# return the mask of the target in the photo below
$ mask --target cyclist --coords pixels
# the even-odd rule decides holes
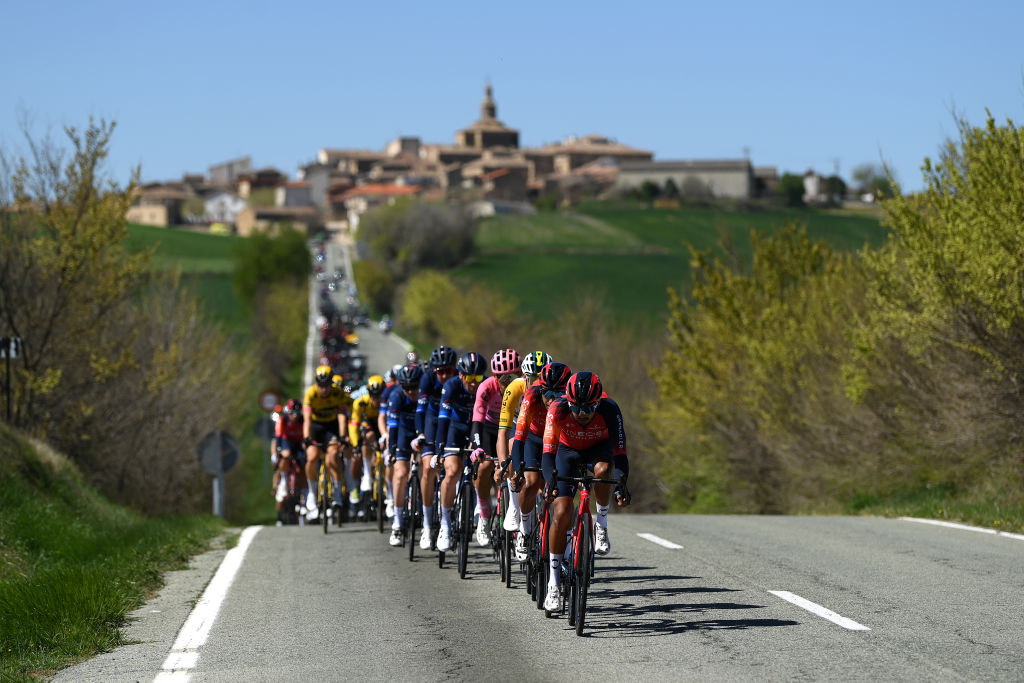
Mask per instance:
[[[515,555],[518,562],[526,559],[526,537],[532,530],[533,519],[530,514],[536,506],[537,496],[544,481],[553,481],[554,457],[548,456],[542,457],[544,432],[548,408],[554,400],[562,396],[571,373],[570,368],[563,363],[551,362],[543,367],[538,381],[531,385],[524,395],[516,424],[513,452],[513,464],[518,478],[524,467],[541,468],[544,476],[535,471],[524,473],[525,482],[521,488],[519,498],[522,507],[521,528],[516,537]]]
[[[390,545],[399,546],[402,542],[401,532],[405,498],[405,488],[409,475],[409,459],[414,456],[413,441],[417,435],[415,418],[419,386],[423,371],[417,363],[410,363],[399,370],[397,377],[401,390],[392,392],[388,408],[389,448],[391,457],[395,460],[393,467],[393,492],[395,508]]]
[[[427,371],[423,375],[419,388],[419,394],[416,417],[416,426],[422,447],[421,488],[423,496],[423,526],[420,542],[421,549],[430,549],[432,520],[432,504],[437,473],[432,467],[427,466],[426,460],[435,454],[435,435],[443,388],[444,384],[455,375],[455,368],[457,357],[455,350],[447,346],[441,345],[434,349],[429,358]]]
[[[288,477],[293,468],[295,469],[295,487],[301,498],[303,490],[307,488],[305,472],[306,454],[302,447],[303,431],[302,404],[296,398],[290,398],[286,403],[275,425],[275,434],[272,447],[277,458],[273,484],[275,492],[278,521],[283,523],[282,503],[288,494],[287,487]]]
[[[460,449],[468,445],[477,390],[484,378],[485,360],[479,353],[469,352],[461,356],[456,367],[459,376],[450,378],[444,386],[436,433],[436,445],[438,454],[430,464],[431,469],[437,468],[439,458],[444,460],[445,475],[441,483],[441,523],[437,539],[437,549],[443,552],[449,550],[451,543],[451,511],[457,491],[457,486],[464,464]]]
[[[342,465],[338,454],[342,444],[341,434],[345,426],[346,416],[344,411],[347,400],[343,391],[332,385],[332,371],[329,365],[320,365],[315,372],[315,383],[306,389],[303,401],[303,442],[306,446],[306,475],[309,482],[317,482],[321,449],[326,449],[326,467],[334,483],[335,506],[341,506],[339,481],[342,475]],[[308,519],[315,520],[318,514],[314,485],[310,485],[306,502]]]
[[[386,385],[381,397],[381,409],[378,416],[378,422],[379,444],[385,455],[385,477],[387,492],[385,516],[394,517],[394,510],[392,478],[393,473],[391,460],[388,454],[388,407],[391,395],[395,391],[402,391],[398,383],[397,376],[403,365],[397,364],[384,374]]]
[[[471,441],[474,447],[483,451],[487,456],[494,457],[496,453],[497,431],[502,401],[506,387],[519,376],[521,359],[517,351],[511,348],[498,350],[491,358],[490,365],[492,376],[484,380],[478,388],[475,400]],[[481,523],[477,525],[477,541],[480,546],[489,545],[490,539],[486,523],[490,516],[490,497],[493,477],[495,470],[493,462],[484,461],[478,469],[476,484],[478,496],[478,512]]]
[[[495,473],[496,480],[500,485],[500,478],[509,474],[506,467],[513,447],[513,436],[516,430],[516,421],[524,393],[537,380],[542,368],[552,361],[551,356],[542,351],[534,351],[524,357],[520,366],[523,376],[514,380],[507,386],[503,395],[498,425],[498,433],[496,445],[496,454],[501,468]],[[503,528],[509,531],[517,531],[520,526],[520,497],[518,477],[510,480],[509,493],[509,508],[503,521]],[[514,472],[521,472],[522,452],[512,454]]]
[[[617,404],[605,394],[598,375],[583,370],[568,377],[565,395],[552,403],[547,411],[543,441],[544,457],[555,456],[556,474],[547,480],[547,491],[556,494],[549,537],[551,571],[544,608],[552,611],[559,608],[560,567],[566,546],[566,533],[573,516],[571,506],[575,486],[571,482],[557,482],[557,474],[570,477],[579,466],[592,465],[596,478],[607,478],[612,470],[619,481],[616,495],[619,506],[624,507],[630,503],[630,495],[626,486],[629,468],[622,414]],[[611,490],[611,484],[597,484],[594,488],[597,507],[595,530],[595,554],[606,555],[610,549],[607,527]]]
[[[344,401],[343,410],[345,418],[342,424],[340,436],[342,445],[343,465],[346,487],[349,492],[349,502],[353,510],[359,501],[359,493],[356,487],[355,478],[359,473],[357,467],[358,463],[353,458],[353,445],[349,435],[349,425],[354,399],[352,386],[342,375],[336,374],[332,376],[332,386],[343,393]]]
[[[385,386],[383,377],[379,375],[371,375],[364,386],[365,393],[354,399],[351,418],[349,422],[349,437],[361,457],[354,457],[354,463],[362,463],[359,491],[370,492],[372,475],[374,467],[374,446],[378,439],[378,419],[380,411],[381,399]],[[354,464],[353,470],[357,470]]]

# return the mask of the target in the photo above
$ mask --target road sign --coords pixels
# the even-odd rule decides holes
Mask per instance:
[[[274,437],[274,422],[268,417],[264,417],[258,419],[254,427],[254,432],[257,437],[268,441]]]
[[[269,413],[274,411],[275,407],[280,404],[280,398],[274,391],[265,391],[259,395],[259,404],[262,410]]]
[[[22,339],[18,337],[0,337],[0,359],[10,358],[11,359],[17,358],[21,355],[22,345]]]
[[[240,455],[240,449],[236,440],[228,433],[224,431],[212,431],[202,438],[198,448],[200,462],[208,473],[218,475],[231,469],[236,465]]]

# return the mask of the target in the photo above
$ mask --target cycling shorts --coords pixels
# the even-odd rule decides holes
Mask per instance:
[[[324,422],[312,421],[310,431],[310,438],[316,443],[322,446],[335,442],[340,442],[339,429],[338,421],[334,420],[329,422]]]
[[[524,467],[533,468],[539,468],[541,465],[541,456],[543,448],[543,438],[531,432],[527,436],[525,441],[522,445],[522,461]],[[521,442],[516,441],[517,445]]]
[[[279,440],[279,448],[281,452],[288,451],[292,459],[304,466],[306,462],[306,452],[301,441],[295,441],[287,440],[282,437]]]
[[[485,422],[482,423],[480,432],[481,446],[485,452],[490,457],[494,457],[497,453],[496,447],[497,441],[497,433],[498,427],[496,423]]]
[[[571,448],[563,444],[559,444],[555,459],[557,473],[561,476],[577,476],[582,468],[597,462],[603,462],[614,463],[614,458],[611,451],[611,440],[605,440],[590,448],[580,451]],[[575,494],[576,483],[558,481],[558,497],[571,497]]]

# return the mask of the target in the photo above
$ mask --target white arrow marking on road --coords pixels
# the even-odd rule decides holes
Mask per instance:
[[[859,630],[866,631],[871,629],[852,620],[842,616],[824,607],[792,593],[787,591],[767,591],[770,593],[832,622],[850,630]]]
[[[683,546],[677,544],[649,533],[636,533],[640,537],[667,548],[674,549],[683,549]]]
[[[162,666],[162,670],[154,680],[161,682],[177,681],[181,682],[189,680],[188,670],[193,669],[198,660],[198,648],[205,643],[222,604],[240,566],[245,554],[255,535],[263,527],[251,526],[244,530],[237,545],[226,554],[220,566],[180,631],[169,655]]]

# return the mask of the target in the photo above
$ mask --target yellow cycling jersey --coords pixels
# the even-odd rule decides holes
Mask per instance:
[[[348,424],[350,440],[353,445],[359,442],[359,427],[364,422],[368,424],[375,430],[377,429],[377,419],[379,415],[379,404],[375,406],[372,398],[368,393],[360,396],[353,402],[351,418]]]
[[[503,429],[514,430],[520,407],[521,401],[527,387],[525,378],[519,377],[511,382],[506,388],[503,397],[498,426],[499,429]]]
[[[327,422],[336,421],[340,413],[346,412],[351,403],[351,399],[341,390],[332,387],[327,395],[323,396],[319,393],[317,385],[314,384],[307,389],[304,395],[303,405],[312,407],[312,420],[318,422]]]

